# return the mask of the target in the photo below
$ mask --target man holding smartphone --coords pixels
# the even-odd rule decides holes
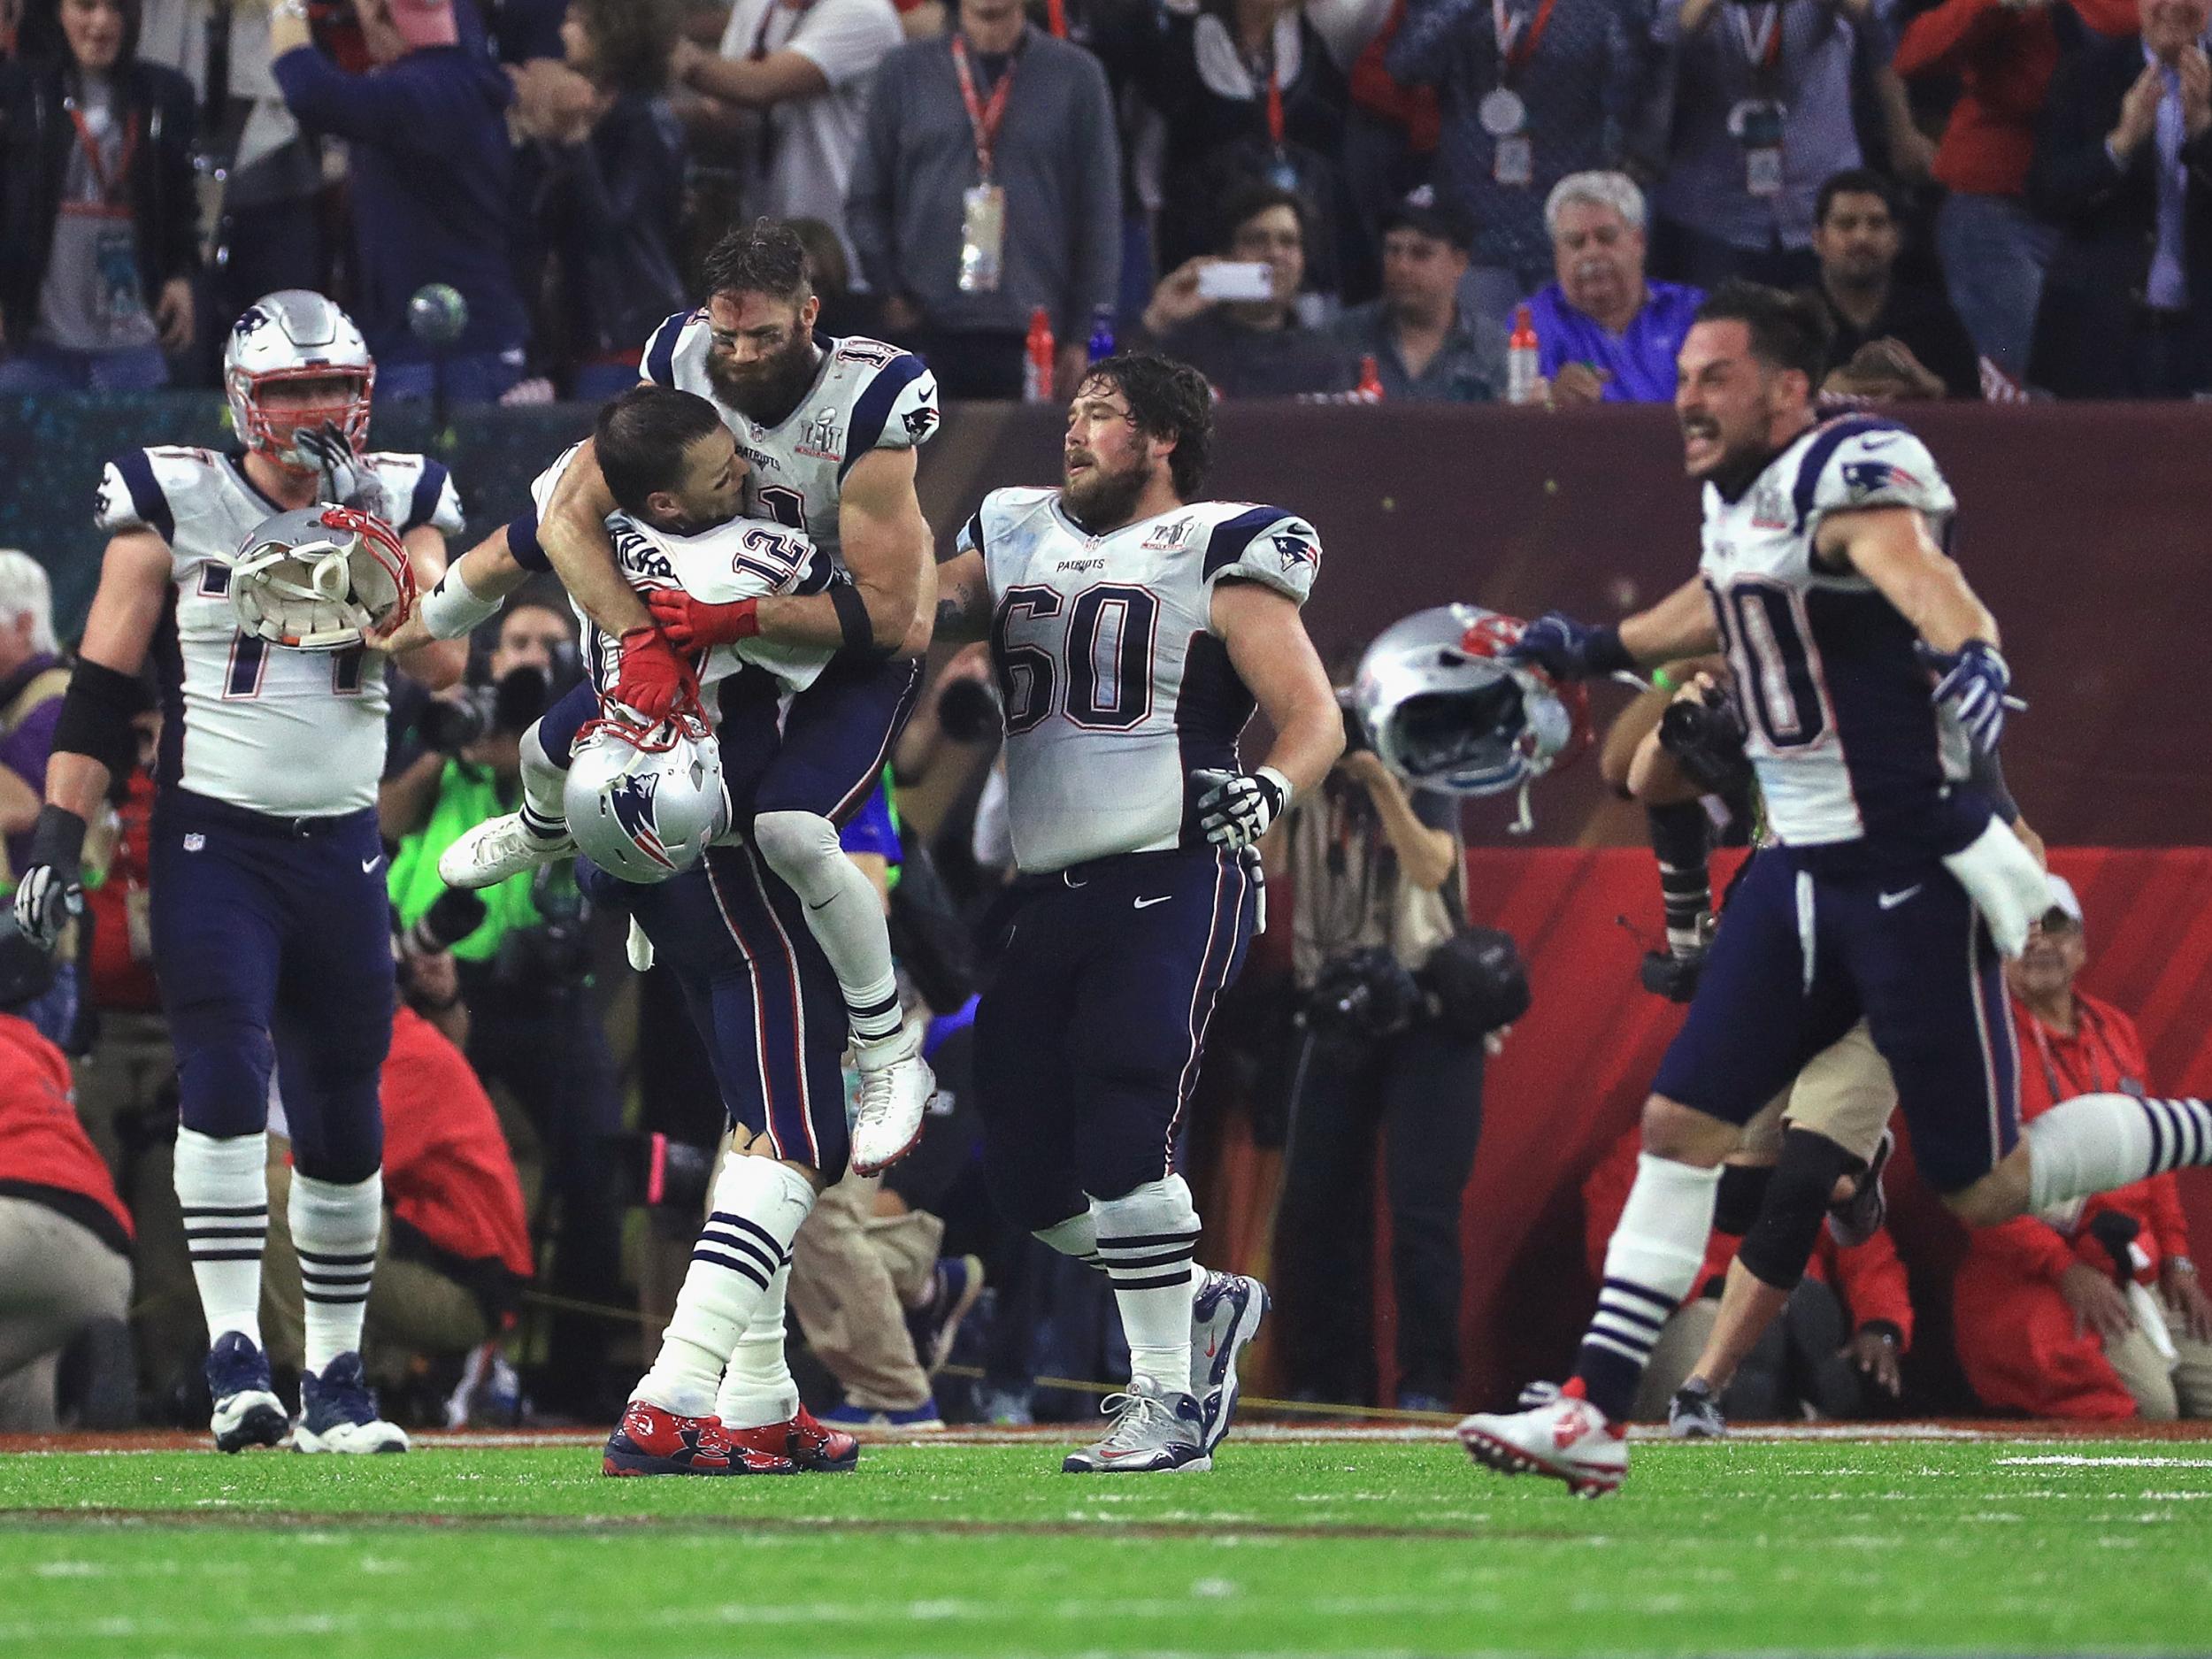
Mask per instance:
[[[1304,280],[1307,218],[1304,202],[1294,191],[1257,181],[1232,194],[1224,209],[1219,254],[1190,259],[1163,280],[1143,313],[1142,328],[1164,354],[1197,366],[1223,397],[1260,397],[1349,390],[1357,383],[1358,365],[1331,336],[1302,325],[1296,303]]]

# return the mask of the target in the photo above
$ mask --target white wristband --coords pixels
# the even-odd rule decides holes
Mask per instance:
[[[1289,779],[1279,770],[1271,766],[1263,765],[1256,769],[1255,775],[1268,778],[1273,781],[1281,793],[1282,808],[1286,810],[1294,797],[1295,791]]]
[[[464,637],[482,623],[499,613],[503,603],[500,598],[482,598],[469,588],[457,567],[449,569],[420,603],[420,614],[426,627],[434,639],[451,640]]]

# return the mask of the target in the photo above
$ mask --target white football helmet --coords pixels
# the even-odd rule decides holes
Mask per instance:
[[[365,634],[403,620],[415,602],[415,585],[410,560],[396,534],[384,521],[354,509],[326,504],[286,511],[265,520],[250,534],[231,563],[227,592],[234,611],[244,631],[277,644],[308,650],[337,650],[358,644]]]
[[[327,297],[311,291],[295,289],[274,292],[256,301],[234,323],[224,354],[223,381],[237,433],[246,447],[299,472],[320,470],[322,461],[296,447],[297,432],[318,433],[327,423],[343,432],[354,454],[365,449],[375,368],[363,336],[352,319]],[[261,405],[261,393],[269,386],[288,380],[345,375],[353,388],[344,397],[311,406],[288,408],[273,415]]]
[[[1525,789],[1534,779],[1576,757],[1590,740],[1586,691],[1579,686],[1561,687],[1535,664],[1506,660],[1502,655],[1519,637],[1525,623],[1473,605],[1455,604],[1422,611],[1394,624],[1372,642],[1362,658],[1353,688],[1353,704],[1377,753],[1394,772],[1423,787],[1466,796],[1524,790],[1520,830],[1529,826]]]
[[[570,833],[582,855],[619,879],[640,884],[657,883],[693,866],[729,826],[731,815],[716,739],[697,718],[681,715],[647,733],[611,718],[588,724],[575,746],[565,785],[565,804]]]

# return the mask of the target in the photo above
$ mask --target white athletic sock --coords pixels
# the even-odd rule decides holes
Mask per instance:
[[[268,1225],[265,1133],[219,1139],[180,1127],[175,1148],[173,1183],[181,1211],[192,1269],[206,1321],[211,1346],[228,1332],[242,1332],[258,1348],[263,1344],[258,1322],[262,1260]]]
[[[1088,1209],[1049,1227],[1035,1230],[1033,1236],[1059,1252],[1102,1271],[1106,1269],[1098,1251],[1098,1226],[1093,1212]]]
[[[1703,1262],[1717,1202],[1721,1168],[1703,1169],[1642,1153],[1631,1194],[1609,1243],[1598,1308],[1585,1335],[1577,1370],[1592,1402],[1616,1422],[1626,1418],[1650,1353],[1665,1323],[1692,1288]]]
[[[2212,1108],[2195,1098],[2142,1098],[2123,1094],[2092,1094],[2064,1100],[2024,1126],[2030,1160],[2029,1212],[2038,1215],[2055,1205],[2109,1191],[2176,1169],[2212,1163]]]
[[[359,1352],[365,1308],[370,1295],[382,1214],[382,1187],[380,1171],[357,1184],[328,1183],[294,1171],[288,1212],[301,1273],[303,1304],[303,1364],[306,1371],[319,1375],[338,1355]]]
[[[1173,1175],[1110,1201],[1092,1200],[1091,1214],[1096,1229],[1097,1252],[1111,1279],[1131,1356],[1133,1379],[1176,1394],[1189,1392],[1191,1303],[1194,1290],[1193,1257],[1201,1229],[1184,1178]]]
[[[722,1375],[760,1303],[787,1262],[792,1240],[816,1200],[814,1187],[804,1175],[766,1156],[727,1157],[711,1188],[709,1217],[696,1246],[657,1359],[631,1395],[681,1417],[711,1416]]]
[[[555,840],[567,833],[565,798],[565,768],[554,763],[542,745],[540,723],[534,722],[525,732],[519,742],[522,795],[521,818],[526,831],[545,840]]]
[[[883,902],[873,884],[841,850],[835,825],[818,814],[785,810],[763,813],[754,820],[753,840],[768,864],[806,904],[808,924],[837,979],[856,1041],[879,1041],[896,1034],[902,1025]]]
[[[787,1262],[777,1272],[733,1348],[717,1397],[715,1414],[726,1428],[741,1430],[787,1422],[797,1411],[801,1396],[787,1361],[786,1300],[790,1268]]]

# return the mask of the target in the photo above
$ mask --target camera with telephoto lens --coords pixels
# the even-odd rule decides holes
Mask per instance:
[[[437,955],[448,950],[480,927],[487,913],[487,904],[479,892],[449,887],[438,896],[414,923],[401,932],[399,941],[403,955],[410,957]]]
[[[947,740],[969,744],[995,738],[1002,732],[1002,718],[998,695],[987,681],[962,678],[948,682],[938,697],[937,712],[939,726]]]
[[[581,988],[589,977],[593,958],[589,934],[590,904],[565,866],[541,866],[533,877],[531,897],[541,920],[534,926],[512,929],[501,937],[494,962],[493,981],[507,987],[527,986],[550,994],[562,994]]]
[[[1746,730],[1740,712],[1730,694],[1717,687],[1706,687],[1693,699],[1677,699],[1667,705],[1657,730],[1660,745],[1704,793],[1728,796],[1741,792],[1750,783],[1750,767],[1745,749]]]
[[[447,696],[427,701],[416,719],[416,735],[426,748],[455,755],[492,733],[519,735],[580,677],[580,670],[573,647],[563,646],[557,649],[551,669],[531,664],[518,664],[495,682],[467,686]]]
[[[1388,949],[1376,945],[1354,950],[1323,964],[1294,1018],[1302,1030],[1371,1040],[1386,1038],[1407,1028],[1424,1010],[1423,996],[1411,974]]]

